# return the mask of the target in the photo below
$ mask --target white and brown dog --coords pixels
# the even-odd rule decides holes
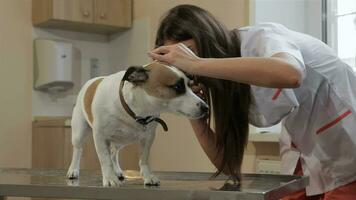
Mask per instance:
[[[141,152],[139,164],[141,174],[146,185],[159,185],[159,180],[152,173],[148,164],[148,160],[149,152],[155,136],[155,130],[158,123],[162,125],[164,129],[167,129],[166,124],[159,118],[160,112],[170,112],[180,114],[192,118],[199,118],[206,114],[208,110],[207,104],[196,95],[188,85],[188,79],[185,74],[175,68],[156,62],[154,62],[144,67],[131,67],[126,70],[104,77],[99,77],[89,80],[83,87],[79,93],[72,117],[72,133],[73,155],[71,163],[67,175],[68,178],[73,179],[79,178],[80,160],[84,140],[92,131],[95,145],[101,166],[104,186],[117,186],[121,185],[124,178],[122,171],[118,162],[118,151],[126,145],[139,142],[141,146]]]

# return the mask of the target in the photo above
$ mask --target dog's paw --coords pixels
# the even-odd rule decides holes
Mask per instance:
[[[124,181],[125,180],[125,176],[121,173],[122,174],[118,174],[117,176],[120,181]]]
[[[111,177],[113,178],[103,178],[103,186],[106,187],[118,187],[123,185],[123,182],[121,181],[116,177]]]
[[[121,181],[124,181],[125,179],[123,172],[120,170],[115,170],[115,174],[117,178]]]
[[[144,184],[150,186],[158,186],[160,185],[160,181],[159,180],[156,176],[152,175],[151,175],[147,177],[144,177]]]
[[[67,179],[66,182],[68,186],[79,186],[80,184],[79,179]]]
[[[69,169],[66,176],[68,179],[78,179],[79,177],[79,170],[78,169],[72,170],[74,169]]]

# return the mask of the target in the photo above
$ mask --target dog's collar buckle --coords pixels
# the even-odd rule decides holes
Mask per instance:
[[[153,121],[154,121],[155,117],[153,116],[143,117],[137,116],[135,120],[137,120],[135,121],[143,125],[146,125]]]
[[[165,122],[161,119],[157,117],[151,116],[146,117],[142,117],[136,116],[135,121],[143,125],[146,125],[154,121],[158,123],[163,127],[164,131],[168,131],[168,127]]]

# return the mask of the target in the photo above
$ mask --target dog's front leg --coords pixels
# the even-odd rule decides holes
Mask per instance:
[[[121,148],[122,147],[115,145],[117,144],[111,144],[111,157],[113,165],[114,170],[116,175],[119,179],[120,181],[124,181],[125,178],[123,174],[122,170],[120,166],[119,159],[119,152]]]
[[[150,168],[148,164],[148,159],[150,151],[151,146],[155,137],[155,130],[149,132],[147,137],[140,140],[141,150],[141,154],[139,163],[140,167],[140,172],[143,177],[145,186],[146,185],[159,185],[160,183],[159,179],[155,176],[152,173]]]
[[[103,136],[99,135],[97,131],[93,131],[94,140],[96,149],[101,166],[101,168],[103,179],[103,186],[119,186],[123,183],[119,180],[114,171],[113,164],[111,158],[110,148],[110,144]]]

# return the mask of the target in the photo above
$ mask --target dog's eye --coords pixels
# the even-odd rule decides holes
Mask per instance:
[[[168,86],[172,89],[178,94],[182,94],[186,92],[186,90],[184,80],[182,77],[181,79],[179,79],[174,85]]]

